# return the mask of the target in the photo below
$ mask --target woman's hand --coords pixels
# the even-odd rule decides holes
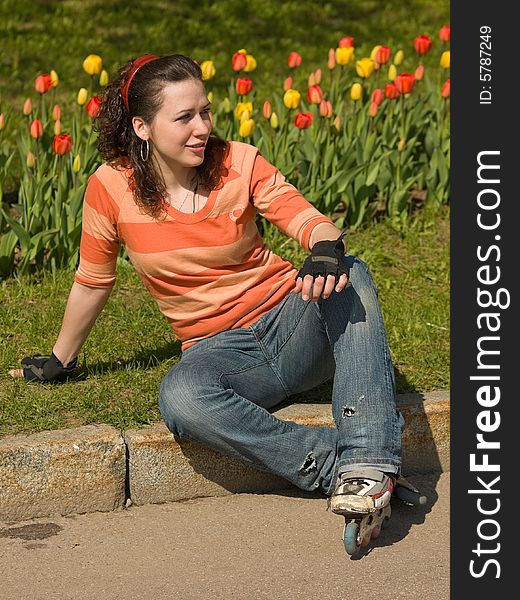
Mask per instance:
[[[45,382],[58,382],[63,381],[69,377],[75,371],[77,360],[76,358],[64,366],[54,353],[50,355],[36,355],[24,358],[21,362],[24,368],[22,369],[14,369],[8,372],[13,377],[23,377],[27,380]]]
[[[302,292],[302,298],[305,302],[310,298],[315,302],[317,302],[321,296],[326,299],[330,296],[333,291],[340,292],[348,285],[348,274],[342,274],[336,285],[336,277],[333,275],[328,275],[326,279],[323,276],[319,275],[314,279],[311,275],[306,275],[303,279],[299,276],[296,280],[296,286],[293,292],[298,293]]]

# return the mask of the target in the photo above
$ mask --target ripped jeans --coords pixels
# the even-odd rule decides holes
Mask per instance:
[[[344,258],[349,270],[349,284],[341,293],[333,292],[328,299],[302,301],[301,294],[290,293],[274,308],[248,327],[224,331],[198,342],[184,351],[180,361],[167,373],[160,386],[159,403],[162,416],[168,428],[175,436],[195,441],[205,446],[230,455],[282,477],[303,490],[333,493],[338,473],[367,466],[391,473],[399,473],[401,462],[401,438],[403,419],[395,405],[395,380],[376,288],[366,264],[347,254]],[[270,410],[293,394],[314,388],[333,376],[332,413],[337,427],[302,425],[276,418]]]

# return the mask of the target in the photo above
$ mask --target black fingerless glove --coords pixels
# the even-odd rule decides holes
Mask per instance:
[[[28,357],[23,358],[21,362],[23,366],[23,372],[25,380],[35,380],[43,382],[61,382],[74,372],[77,364],[77,357],[65,367],[53,353],[50,355],[42,355],[38,354]]]
[[[310,254],[305,261],[297,276],[303,278],[307,275],[312,275],[314,280],[319,274],[326,279],[328,275],[334,275],[337,282],[342,274],[348,274],[348,270],[342,259],[345,252],[344,245],[342,240],[346,233],[342,233],[337,240],[326,240],[315,243]]]

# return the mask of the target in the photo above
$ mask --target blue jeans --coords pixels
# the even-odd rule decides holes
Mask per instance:
[[[301,294],[290,293],[274,308],[248,327],[224,331],[198,342],[184,351],[180,361],[167,374],[160,385],[159,400],[161,413],[166,425],[175,436],[195,441],[205,446],[230,455],[282,477],[304,490],[320,490],[330,495],[334,489],[338,473],[364,466],[370,466],[386,472],[399,473],[401,462],[401,438],[403,419],[395,405],[395,380],[376,288],[366,264],[348,254],[344,259],[349,270],[349,284],[341,293],[333,292],[328,299],[302,301]],[[313,427],[280,420],[269,411],[290,396],[317,386],[333,376],[332,412],[337,427]]]

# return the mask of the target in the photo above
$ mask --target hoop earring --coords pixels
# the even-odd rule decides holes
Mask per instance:
[[[140,148],[140,155],[141,159],[143,162],[147,162],[150,152],[150,145],[148,140],[143,140],[141,145]]]

